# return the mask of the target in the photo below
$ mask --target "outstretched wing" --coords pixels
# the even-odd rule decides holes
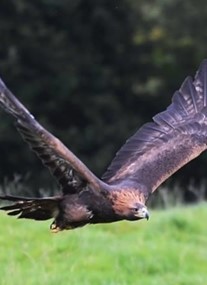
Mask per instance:
[[[60,140],[55,137],[40,125],[29,112],[8,89],[0,79],[0,106],[6,111],[16,118],[16,125],[23,138],[30,146],[35,153],[39,156],[43,163],[57,179],[62,188],[64,194],[74,193],[80,190],[89,183],[93,189],[100,190],[103,182],[96,177],[72,152],[63,145]]]
[[[171,105],[163,112],[158,114],[153,118],[153,122],[143,125],[126,143],[119,151],[106,172],[103,176],[103,180],[110,184],[115,184],[131,182],[135,183],[138,190],[142,184],[146,187],[141,187],[143,189],[147,189],[146,197],[158,187],[158,186],[179,169],[191,160],[195,158],[206,149],[207,139],[207,59],[201,65],[195,77],[194,81],[189,77],[185,80],[180,89],[173,96]]]

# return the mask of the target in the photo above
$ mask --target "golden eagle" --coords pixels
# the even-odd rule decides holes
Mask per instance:
[[[161,183],[187,163],[202,153],[207,147],[207,60],[204,60],[195,76],[194,81],[190,76],[186,79],[179,90],[175,92],[171,103],[166,110],[153,117],[153,121],[142,126],[124,145],[117,154],[101,179],[98,178],[58,139],[41,126],[30,113],[9,90],[1,80],[0,83],[0,106],[16,119],[16,127],[24,139],[56,178],[60,185],[62,191],[60,196],[41,198],[31,198],[2,195],[0,199],[12,201],[12,205],[1,207],[1,210],[7,210],[9,215],[18,215],[18,218],[24,218],[38,220],[54,219],[50,227],[53,232],[69,229],[73,229],[87,224],[106,223],[124,220],[137,220],[150,217],[145,204],[149,197],[158,187]]]

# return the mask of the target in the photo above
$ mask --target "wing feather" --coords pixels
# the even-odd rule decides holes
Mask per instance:
[[[171,105],[164,111],[153,117],[153,122],[145,124],[133,135],[119,151],[102,178],[106,182],[110,184],[118,184],[128,180],[135,182],[138,189],[140,184],[147,186],[142,189],[148,189],[148,194],[154,191],[159,185],[180,168],[191,160],[198,156],[202,152],[206,150],[207,136],[207,110],[206,106],[207,102],[207,60],[204,60],[199,69],[193,82],[190,76],[186,78],[181,87],[173,96]]]
[[[104,183],[100,180],[77,158],[70,150],[66,148],[64,144],[40,125],[29,112],[9,90],[0,79],[0,106],[6,111],[16,118],[16,126],[25,141],[29,144],[31,148],[39,157],[42,161],[49,169],[51,173],[55,176],[62,188],[64,194],[74,193],[82,189],[87,184],[93,185],[93,188],[99,191]]]

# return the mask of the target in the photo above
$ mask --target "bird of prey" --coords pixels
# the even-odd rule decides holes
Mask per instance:
[[[16,215],[21,218],[40,220],[54,219],[50,227],[52,233],[68,229],[73,229],[87,224],[108,223],[123,220],[139,220],[144,218],[148,219],[149,215],[146,203],[150,195],[170,176],[187,163],[201,154],[207,147],[207,60],[203,60],[194,78],[187,77],[178,91],[173,95],[171,103],[166,110],[154,116],[152,122],[144,124],[122,147],[118,152],[101,179],[97,177],[57,138],[40,125],[30,113],[9,90],[1,80],[0,83],[0,106],[14,117],[18,131],[56,179],[61,187],[61,195],[52,197],[34,198],[5,195],[0,196],[1,200],[11,201],[13,203],[0,209],[7,211],[9,215]]]

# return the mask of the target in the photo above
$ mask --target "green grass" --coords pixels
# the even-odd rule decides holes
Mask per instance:
[[[207,204],[202,204],[198,206],[177,208],[168,210],[151,212],[151,221],[129,222],[124,222],[107,225],[88,226],[84,228],[72,231],[66,231],[55,235],[50,233],[48,229],[50,222],[37,222],[22,220],[17,220],[0,213],[0,285],[37,285],[42,284],[59,285],[68,284],[75,285],[79,284],[84,285],[94,284],[109,285],[127,285],[131,284],[152,285],[190,285],[207,284]]]

